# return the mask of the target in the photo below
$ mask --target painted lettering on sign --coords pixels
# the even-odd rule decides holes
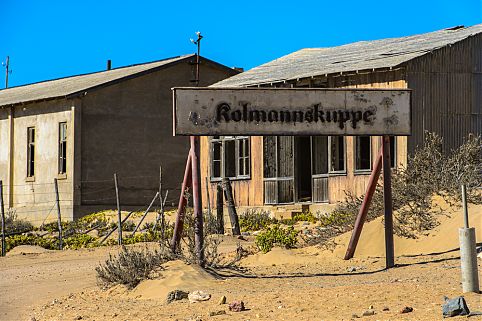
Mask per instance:
[[[250,107],[250,103],[243,103],[241,109],[234,109],[227,103],[224,102],[217,105],[216,110],[216,121],[220,123],[223,122],[253,122],[257,123],[274,122],[289,123],[304,122],[337,123],[340,129],[344,128],[346,122],[350,122],[353,129],[357,129],[357,123],[361,121],[368,123],[372,122],[372,118],[376,113],[376,109],[372,108],[368,108],[361,110],[320,110],[320,104],[316,104],[303,110],[260,110],[255,107]]]
[[[411,135],[410,90],[400,90],[310,89],[290,89],[260,88],[256,89],[184,88],[174,88],[174,127],[175,135]]]

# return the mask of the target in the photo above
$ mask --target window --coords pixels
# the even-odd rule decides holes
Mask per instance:
[[[391,168],[395,168],[397,163],[396,142],[396,137],[394,136],[389,136],[390,142],[390,156]]]
[[[338,172],[343,173],[346,171],[345,164],[345,138],[342,136],[329,136],[330,146],[330,172]]]
[[[371,136],[355,136],[355,171],[363,171],[371,169]]]
[[[35,173],[35,165],[34,167],[35,159],[35,127],[30,127],[28,128],[27,129],[27,177],[34,177]]]
[[[211,140],[211,179],[218,179],[225,177],[237,179],[238,178],[249,178],[250,174],[250,156],[249,137],[241,136],[214,136]]]
[[[64,122],[59,124],[59,159],[58,170],[59,174],[65,174],[66,172],[66,168],[67,160],[66,162],[67,144],[67,123]]]

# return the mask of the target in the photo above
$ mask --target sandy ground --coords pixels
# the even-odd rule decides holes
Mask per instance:
[[[48,251],[26,248],[15,249],[4,258],[0,258],[0,320],[130,320],[352,320],[355,314],[367,320],[442,320],[441,309],[444,296],[453,297],[461,295],[459,259],[458,246],[458,227],[463,223],[458,212],[447,212],[451,217],[443,218],[441,226],[416,240],[395,239],[397,268],[384,271],[383,244],[383,228],[379,220],[366,224],[354,259],[347,261],[342,260],[349,234],[337,238],[338,245],[333,252],[313,247],[291,250],[277,248],[267,254],[253,254],[242,260],[237,269],[223,269],[210,273],[177,261],[169,263],[159,279],[144,281],[131,292],[120,286],[105,290],[100,289],[96,284],[94,267],[111,253],[118,251],[118,247],[71,251]],[[213,295],[209,301],[194,304],[184,300],[166,305],[165,296],[173,288],[188,291],[203,290]],[[478,228],[477,240],[481,242],[482,206],[471,206],[471,224]],[[227,305],[218,305],[219,298],[224,295],[228,302],[241,299],[249,310],[241,312],[230,312]],[[469,309],[482,312],[482,294],[465,294]],[[222,246],[222,251],[232,251],[237,240],[226,236]],[[376,313],[372,316],[361,316],[371,305]],[[405,314],[398,313],[405,306],[413,307],[413,312]],[[226,315],[210,316],[210,312],[224,311]],[[479,259],[479,277],[482,281],[482,260]],[[473,317],[469,320],[482,320],[482,317]],[[243,241],[243,247],[251,244]]]

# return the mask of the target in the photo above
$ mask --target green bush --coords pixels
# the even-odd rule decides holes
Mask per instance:
[[[292,226],[286,228],[286,229],[277,224],[275,226],[269,227],[264,231],[256,236],[256,240],[255,242],[258,248],[264,253],[269,252],[275,245],[280,246],[287,248],[292,248],[296,245],[297,241],[297,236],[299,232],[294,230]]]
[[[256,231],[261,230],[276,222],[276,220],[271,218],[268,211],[259,210],[253,209],[249,209],[241,215],[240,214],[239,221],[240,228],[242,232],[251,231]]]
[[[96,247],[99,246],[98,239],[87,234],[77,234],[64,239],[63,241],[65,248],[71,249],[90,248]]]
[[[129,220],[125,222],[122,225],[123,232],[124,231],[134,231],[134,230],[136,226],[136,225],[133,221]]]
[[[296,213],[289,219],[284,219],[280,221],[282,224],[289,225],[293,225],[297,223],[298,222],[306,222],[315,223],[318,219],[309,211],[305,211],[301,213]]]
[[[39,236],[31,234],[14,235],[6,238],[6,250],[7,252],[17,246],[22,245],[33,245],[42,247],[46,249],[54,250],[59,248],[58,238],[47,237],[43,238]]]

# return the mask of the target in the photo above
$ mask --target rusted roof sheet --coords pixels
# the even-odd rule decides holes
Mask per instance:
[[[93,73],[63,78],[0,90],[0,106],[4,106],[34,101],[68,96],[83,92],[89,89],[115,81],[160,67],[194,56],[191,54],[157,61],[148,63],[140,64],[124,67]]]
[[[433,51],[455,43],[482,32],[482,24],[465,28],[461,27],[445,29],[433,32],[417,35],[372,41],[362,41],[330,48],[310,48],[300,50],[214,84],[210,87],[241,87],[253,85],[266,84],[342,72],[351,72],[370,69],[397,67],[404,63]]]

